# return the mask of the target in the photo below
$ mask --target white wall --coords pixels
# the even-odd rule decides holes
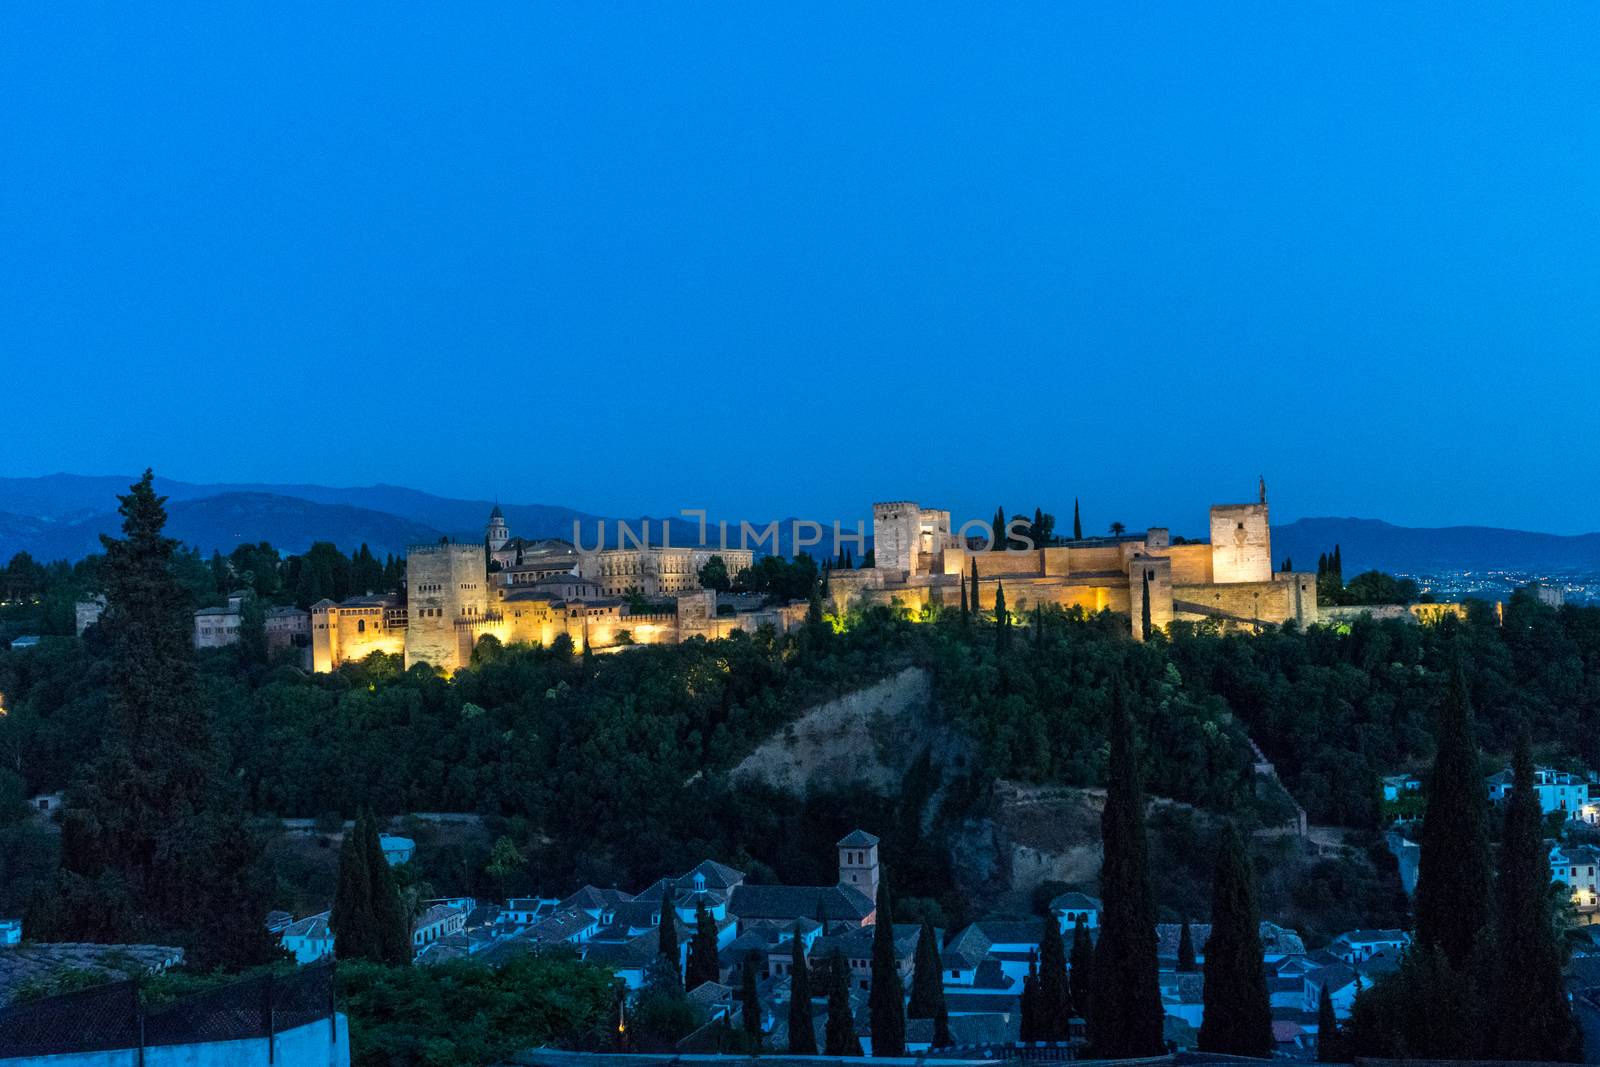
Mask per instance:
[[[274,1038],[275,1064],[296,1067],[349,1067],[350,1060],[346,1017],[339,1013],[337,1020],[337,1041],[330,1040],[330,1025],[327,1019],[279,1033]],[[144,1052],[144,1067],[265,1067],[269,1062],[266,1038],[262,1037],[244,1040],[146,1048]],[[2,1067],[133,1067],[139,1062],[137,1049],[0,1059]]]

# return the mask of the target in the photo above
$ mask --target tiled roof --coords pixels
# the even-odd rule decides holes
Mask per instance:
[[[976,925],[970,925],[952,938],[947,940],[941,951],[941,959],[946,969],[970,970],[978,966],[990,949],[991,942]]]
[[[855,829],[837,842],[835,847],[846,848],[869,848],[879,844],[879,839],[875,836],[860,829]]]
[[[1050,902],[1050,911],[1077,911],[1090,910],[1099,911],[1102,907],[1102,902],[1098,899],[1076,891],[1070,891],[1060,895]]]
[[[288,937],[324,938],[332,936],[329,920],[330,912],[325,911],[290,923],[283,931],[281,936]]]
[[[1409,936],[1406,931],[1399,929],[1358,929],[1344,932],[1335,938],[1335,942],[1344,942],[1350,944],[1374,942],[1404,942],[1409,941]]]
[[[803,916],[817,919],[820,915],[830,920],[860,921],[873,912],[875,904],[860,890],[846,886],[814,887],[742,884],[733,889],[729,902],[729,911],[742,919],[772,918],[792,920]]]
[[[1042,937],[1044,919],[1018,920],[987,919],[974,924],[994,944],[1021,944],[1038,946]]]
[[[1294,931],[1263,920],[1260,924],[1260,935],[1265,953],[1275,955],[1299,955],[1305,952],[1304,942]],[[1177,958],[1182,924],[1162,923],[1156,927],[1158,945],[1157,951],[1159,957]],[[1192,943],[1196,953],[1202,955],[1211,930],[1211,924],[1191,923],[1190,928]]]
[[[138,944],[126,945],[82,943],[24,943],[0,949],[0,1008],[8,1004],[18,986],[32,979],[42,978],[61,968],[71,968],[100,974],[106,982],[119,981],[136,974],[155,973],[182,962],[184,953],[179,947]]]

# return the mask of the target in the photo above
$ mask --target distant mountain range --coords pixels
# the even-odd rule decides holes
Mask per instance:
[[[493,501],[452,499],[392,485],[344,488],[299,484],[193,483],[157,478],[156,489],[169,498],[169,533],[206,553],[264,539],[285,552],[301,552],[316,540],[329,540],[348,552],[363,543],[379,554],[403,552],[408,545],[449,537],[463,541],[481,538]],[[1567,536],[1483,527],[1407,528],[1369,518],[1309,518],[1273,527],[1274,566],[1291,556],[1297,569],[1313,569],[1319,554],[1340,545],[1346,577],[1367,569],[1427,573],[1460,570],[1514,570],[1538,572],[1600,572],[1600,533]],[[59,474],[36,478],[0,478],[0,564],[23,549],[40,560],[75,559],[100,549],[98,535],[119,530],[116,495],[125,492],[133,477]],[[557,505],[501,504],[513,535],[571,538],[575,519],[590,539],[603,517]],[[698,537],[697,525],[680,519],[671,519],[672,543],[688,545]],[[790,519],[784,519],[781,549],[789,552]],[[609,542],[615,543],[616,517],[607,517]],[[640,517],[625,519],[637,530]]]
[[[1600,573],[1600,533],[1560,535],[1477,526],[1415,528],[1398,526],[1378,520],[1351,518],[1306,518],[1271,529],[1275,566],[1290,556],[1296,569],[1314,570],[1319,554],[1339,546],[1346,580],[1365,569],[1426,574],[1453,571],[1507,570],[1540,573]]]

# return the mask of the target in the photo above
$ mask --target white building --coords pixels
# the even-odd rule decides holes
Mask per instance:
[[[334,936],[329,923],[330,913],[325,911],[291,923],[282,932],[280,940],[285,950],[293,956],[298,964],[308,964],[334,954]]]
[[[1547,814],[1558,811],[1566,813],[1567,817],[1591,823],[1600,822],[1600,808],[1590,803],[1591,783],[1581,776],[1569,772],[1540,767],[1535,770],[1534,783],[1542,811]],[[1514,785],[1513,772],[1508,769],[1488,777],[1488,795],[1491,802],[1498,804],[1509,798]]]
[[[1581,913],[1600,911],[1600,887],[1597,883],[1596,871],[1600,863],[1600,852],[1590,846],[1565,846],[1558,844],[1551,848],[1549,856],[1553,882],[1564,884],[1570,892],[1572,901]]]

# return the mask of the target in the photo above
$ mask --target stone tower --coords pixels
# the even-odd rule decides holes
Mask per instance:
[[[857,888],[871,899],[876,900],[879,878],[878,838],[858,828],[837,842],[839,853],[839,885]]]
[[[487,560],[483,544],[459,544],[443,542],[410,547],[407,557],[407,631],[405,645],[406,668],[423,661],[446,672],[453,672],[469,661],[473,642],[473,626],[483,623],[488,615]]]
[[[1268,506],[1263,502],[1251,504],[1215,505],[1210,509],[1210,522],[1213,581],[1217,583],[1266,582],[1273,580],[1273,569],[1271,557]]]
[[[486,531],[486,541],[489,552],[499,551],[506,545],[510,538],[508,526],[500,506],[496,503],[490,516]]]

